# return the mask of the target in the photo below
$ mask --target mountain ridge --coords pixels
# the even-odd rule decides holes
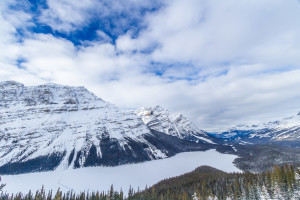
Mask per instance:
[[[212,134],[219,138],[225,139],[236,143],[253,144],[276,143],[282,145],[291,145],[300,147],[299,143],[300,139],[300,111],[299,113],[289,117],[286,117],[280,120],[272,121],[266,123],[262,123],[254,125],[241,125],[230,129],[219,134]]]
[[[166,133],[166,134],[190,141],[199,142],[199,140],[212,144],[215,144],[204,131],[198,128],[185,117],[181,114],[172,114],[167,110],[158,105],[154,107],[142,107],[134,112],[140,117],[141,117],[144,122],[149,128],[157,131]]]

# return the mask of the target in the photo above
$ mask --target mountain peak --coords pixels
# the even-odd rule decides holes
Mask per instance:
[[[0,82],[0,105],[4,106],[21,104],[27,106],[44,105],[48,105],[53,104],[62,105],[59,107],[64,107],[63,110],[67,107],[75,107],[71,105],[77,105],[77,109],[91,107],[95,107],[94,102],[101,102],[105,105],[105,102],[94,94],[86,89],[86,88],[81,86],[79,87],[66,86],[57,84],[49,83],[41,85],[35,86],[31,86],[27,87],[20,83],[13,81]]]
[[[159,112],[164,112],[162,111],[168,112],[168,110],[159,105],[156,105],[152,110]],[[151,108],[150,107],[150,109],[151,109]]]
[[[193,138],[195,139],[197,135],[205,136],[206,137],[207,136],[203,131],[199,129],[191,122],[185,117],[181,114],[173,114],[169,113],[169,111],[160,106],[155,106],[154,108],[148,107],[149,108],[143,107],[135,111],[136,114],[140,117],[141,117],[144,122],[150,129],[164,133],[173,136],[175,136],[182,139],[186,138],[190,139]]]
[[[0,89],[11,89],[24,87],[25,86],[21,83],[14,81],[2,81],[4,82],[0,82]]]

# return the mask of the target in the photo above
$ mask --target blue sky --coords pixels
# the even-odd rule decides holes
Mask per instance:
[[[219,0],[215,1],[205,0],[165,0],[157,1],[117,0],[113,1],[105,0],[3,0],[0,4],[0,81],[15,80],[30,86],[50,82],[68,85],[83,85],[105,100],[125,109],[133,109],[142,106],[151,106],[160,105],[174,112],[180,112],[186,115],[201,128],[215,130],[241,123],[251,123],[280,118],[300,111],[300,22],[300,3],[296,0],[255,0],[249,1]]]

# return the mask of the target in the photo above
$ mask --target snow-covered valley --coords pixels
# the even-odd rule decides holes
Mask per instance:
[[[113,183],[115,189],[118,190],[122,189],[126,194],[130,185],[135,189],[139,188],[144,189],[146,185],[150,186],[163,179],[183,174],[191,171],[200,166],[205,165],[214,166],[214,167],[227,172],[235,172],[240,171],[232,163],[236,156],[228,154],[222,154],[214,150],[209,150],[204,152],[192,152],[180,153],[173,157],[159,160],[149,161],[143,163],[122,165],[114,167],[89,167],[77,169],[59,170],[44,172],[15,175],[10,175],[2,176],[2,181],[7,184],[4,190],[10,193],[22,192],[26,193],[30,190],[35,191],[44,185],[46,191],[51,189],[55,191],[59,188],[64,191],[72,190],[76,192],[85,191],[103,191],[107,191]]]

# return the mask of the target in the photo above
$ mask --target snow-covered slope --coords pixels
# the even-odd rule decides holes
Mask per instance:
[[[198,128],[185,117],[181,114],[172,114],[167,110],[159,106],[152,108],[147,108],[143,107],[135,111],[136,114],[141,117],[144,122],[150,129],[154,130],[173,136],[183,139],[197,142],[201,141],[202,142],[214,144],[210,137],[203,131]]]
[[[151,135],[150,131],[140,118],[133,113],[120,111],[117,107],[104,101],[93,94],[83,87],[71,87],[52,84],[48,84],[35,87],[26,87],[18,82],[9,81],[0,83],[0,171],[6,172],[17,170],[22,166],[24,172],[28,167],[31,172],[31,165],[40,166],[35,170],[45,170],[52,169],[58,165],[63,168],[89,166],[98,164],[111,165],[120,164],[128,162],[162,158],[167,155],[152,145],[143,138],[144,135]],[[47,167],[41,162],[48,162]]]
[[[222,133],[219,137],[226,139],[238,141],[242,143],[255,143],[278,142],[295,142],[299,143],[300,139],[300,112],[296,115],[292,116],[279,120],[266,123],[263,123],[255,125],[240,125]]]
[[[183,151],[205,150],[213,148],[213,144],[199,143],[190,143],[168,135],[150,130],[134,112],[122,111],[115,106],[99,98],[83,87],[72,87],[53,84],[49,84],[31,87],[27,87],[20,83],[12,81],[0,82],[0,174],[29,172],[92,166],[113,166],[123,164],[163,158],[171,156]]]

